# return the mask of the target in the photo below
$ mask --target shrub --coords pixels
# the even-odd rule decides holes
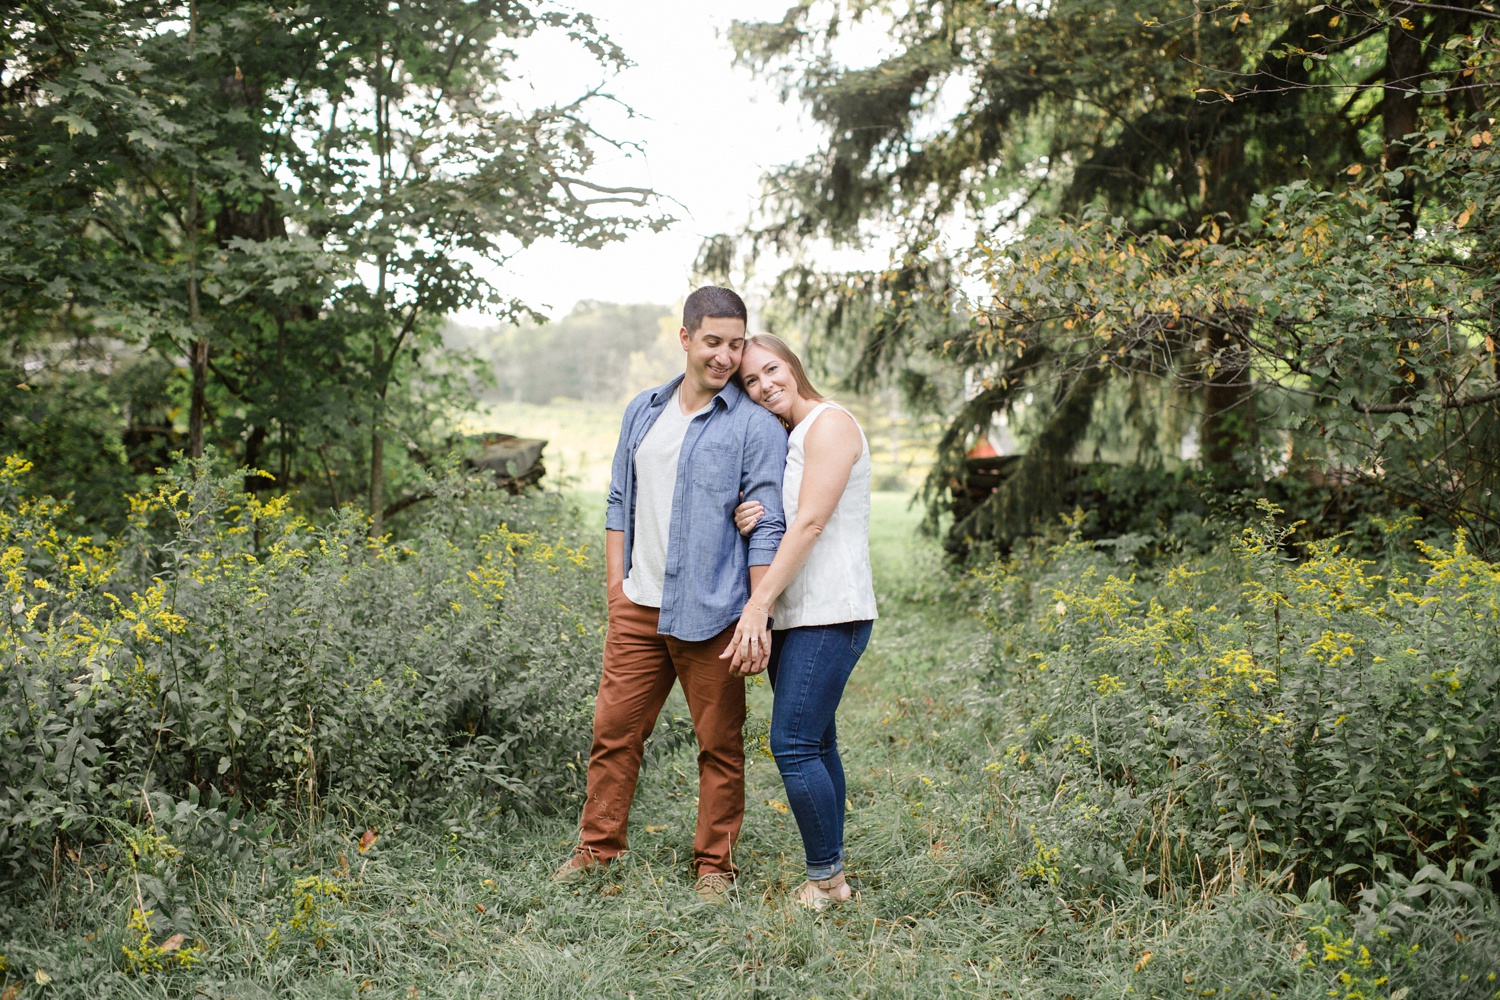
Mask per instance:
[[[5,622],[0,641],[0,858],[18,866],[38,844],[86,840],[110,817],[129,820],[177,800],[239,800],[253,807],[319,809],[332,800],[367,817],[388,816],[452,796],[495,793],[497,808],[539,809],[572,795],[599,660],[601,597],[587,544],[576,543],[577,523],[559,498],[533,494],[514,498],[476,482],[448,483],[408,539],[368,539],[364,519],[346,508],[320,527],[290,513],[287,497],[262,502],[202,467],[166,475],[152,492],[132,498],[129,529],[103,544],[62,531],[63,503],[24,496],[26,463],[11,459],[0,474],[0,550]]]
[[[1303,885],[1329,878],[1343,893],[1435,866],[1450,879],[1479,883],[1500,867],[1500,747],[1500,568],[1470,554],[1460,533],[1447,548],[1419,542],[1414,552],[1400,538],[1411,522],[1392,523],[1382,564],[1350,557],[1334,539],[1308,543],[1299,562],[1286,556],[1296,528],[1278,526],[1279,508],[1263,502],[1261,520],[1246,530],[1233,550],[1176,559],[1149,574],[1079,538],[1034,549],[991,567],[988,621],[997,634],[995,668],[1022,704],[1025,725],[1005,738],[1005,755],[994,767],[1030,771],[1100,832],[1098,858],[1084,861],[1098,886],[1134,872],[1167,886],[1208,882],[1249,869]]]
[[[1080,538],[1088,540],[1134,539],[1147,556],[1155,556],[1164,544],[1171,551],[1211,552],[1218,545],[1222,519],[1243,517],[1259,499],[1268,499],[1306,524],[1299,533],[1302,538],[1340,538],[1345,548],[1363,555],[1380,551],[1384,537],[1377,524],[1391,509],[1390,497],[1376,486],[1304,465],[1268,478],[1243,481],[1220,479],[1188,464],[1175,467],[1095,462],[1073,465],[1057,496],[1064,509],[1082,509],[1086,520],[1075,526]],[[991,483],[1004,483],[1008,470],[987,478],[975,476],[973,489],[951,505],[954,518],[945,546],[950,554],[964,559],[972,551],[1008,551],[1032,535],[1045,534],[1046,525],[1030,524],[1016,534],[1007,534],[1003,525],[986,523],[981,513],[969,519]],[[1422,531],[1432,537],[1448,535],[1448,529],[1434,520],[1422,523]],[[978,462],[1015,468],[1015,460],[1009,457]]]

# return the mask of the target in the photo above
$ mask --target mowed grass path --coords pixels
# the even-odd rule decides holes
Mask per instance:
[[[120,969],[132,894],[119,874],[70,871],[53,894],[12,912],[3,948],[13,966],[46,968],[54,981],[44,989],[27,982],[17,996],[268,998],[273,997],[865,997],[1326,996],[1327,982],[1302,974],[1282,906],[1254,889],[1165,903],[1149,890],[1090,901],[1060,899],[1035,830],[1062,796],[1011,785],[995,769],[1015,692],[982,682],[986,633],[963,586],[943,571],[935,544],[916,535],[918,518],[897,495],[877,496],[872,544],[882,616],[842,704],[840,726],[850,801],[846,849],[856,900],[814,915],[789,901],[802,879],[800,843],[773,760],[752,752],[738,886],[726,903],[707,905],[693,893],[690,862],[697,778],[691,741],[666,734],[651,747],[633,815],[629,855],[581,884],[555,886],[548,877],[574,844],[576,805],[564,803],[553,817],[518,821],[483,804],[457,805],[447,825],[384,828],[370,851],[356,851],[363,819],[330,815],[304,829],[305,839],[281,847],[274,867],[250,858],[207,871],[198,861],[178,875],[178,896],[192,912],[207,959],[198,968],[133,975]],[[751,734],[765,731],[770,690],[753,687]],[[663,716],[686,715],[676,693]]]
[[[801,846],[773,760],[752,751],[748,770],[747,817],[740,848],[741,878],[728,902],[706,905],[692,892],[691,845],[696,807],[696,770],[690,739],[665,754],[655,747],[642,776],[632,823],[630,855],[579,886],[556,887],[546,879],[574,843],[571,817],[514,831],[491,846],[476,846],[451,873],[452,891],[433,894],[423,908],[455,915],[451,930],[463,959],[421,977],[420,995],[573,997],[718,996],[881,996],[988,995],[990,961],[978,916],[989,901],[973,898],[972,913],[952,923],[951,906],[974,896],[953,883],[955,860],[941,841],[955,804],[947,792],[958,766],[980,773],[989,749],[971,754],[954,722],[971,714],[957,699],[969,685],[974,654],[985,637],[967,602],[951,593],[933,544],[916,536],[917,515],[898,494],[876,497],[874,552],[882,617],[843,702],[840,723],[851,808],[847,833],[851,875],[859,900],[814,916],[789,901],[803,879]],[[752,686],[750,733],[763,733],[772,703],[768,684]],[[663,719],[681,720],[687,709],[675,692]],[[475,903],[486,906],[486,915],[474,920]]]

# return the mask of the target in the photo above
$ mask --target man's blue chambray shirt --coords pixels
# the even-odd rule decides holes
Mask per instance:
[[[687,641],[710,639],[738,619],[749,595],[748,566],[770,564],[785,530],[781,491],[787,452],[787,434],[773,414],[751,401],[733,381],[714,396],[708,409],[690,421],[680,452],[672,505],[658,632]],[[636,504],[635,453],[685,377],[681,376],[639,395],[627,406],[613,461],[606,513],[606,530],[624,532],[625,574],[630,572]],[[746,500],[758,500],[766,511],[746,541],[735,528],[732,511],[741,501],[741,492]]]

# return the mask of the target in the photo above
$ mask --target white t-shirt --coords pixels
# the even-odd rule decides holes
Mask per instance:
[[[639,606],[660,608],[663,596],[667,549],[679,459],[686,432],[692,419],[707,410],[708,405],[688,415],[682,412],[678,394],[675,390],[659,417],[642,440],[635,454],[636,497],[630,571],[623,584],[623,592],[628,599]]]

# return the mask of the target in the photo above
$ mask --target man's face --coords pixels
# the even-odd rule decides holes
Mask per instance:
[[[716,393],[725,386],[740,364],[744,348],[746,329],[744,321],[733,318],[709,317],[704,319],[696,332],[690,334],[685,328],[681,328],[679,336],[686,355],[686,379],[701,390]]]

